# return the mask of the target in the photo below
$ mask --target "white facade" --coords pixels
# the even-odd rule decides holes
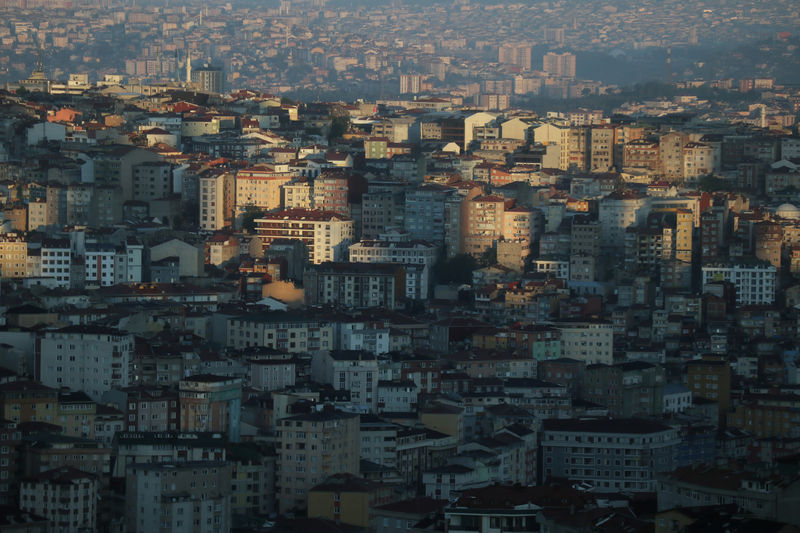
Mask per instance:
[[[736,293],[736,300],[738,305],[770,305],[774,303],[776,295],[777,277],[777,271],[776,267],[766,262],[758,261],[747,261],[749,262],[717,263],[702,266],[702,280],[704,293],[708,284],[720,281],[730,282],[734,285]]]
[[[318,264],[328,261],[344,261],[347,257],[348,248],[354,238],[355,225],[352,219],[323,211],[303,209],[291,209],[271,214],[256,220],[258,234],[262,244],[262,249],[266,250],[274,239],[289,239],[302,240],[308,248],[309,262],[313,264]]]
[[[603,246],[619,247],[623,245],[627,228],[637,225],[645,220],[650,210],[650,198],[645,196],[625,195],[614,193],[602,199],[599,203],[599,221],[601,229],[601,242]]]
[[[363,350],[376,355],[384,354],[390,352],[390,332],[389,328],[368,328],[362,323],[341,323],[340,327],[339,348],[343,350]]]
[[[548,273],[557,278],[562,279],[569,279],[570,271],[570,261],[567,259],[554,259],[541,258],[534,260],[533,264],[537,273]]]
[[[580,360],[588,364],[613,364],[613,327],[611,323],[577,322],[564,322],[553,324],[561,333],[561,343],[564,357]]]
[[[417,387],[413,381],[381,381],[378,385],[378,412],[412,412],[416,408],[418,393]]]
[[[143,281],[143,263],[144,247],[135,237],[129,237],[126,242],[124,247],[117,251],[115,271],[115,284],[137,283]]]
[[[265,391],[281,390],[288,386],[295,386],[296,366],[293,359],[286,359],[284,360],[251,360],[249,365],[250,369],[250,386]]]
[[[55,279],[59,288],[70,288],[71,278],[71,252],[69,240],[45,240],[42,245],[40,261],[41,267],[41,277],[50,278]]]
[[[430,274],[438,256],[438,248],[429,242],[417,240],[413,241],[394,241],[375,240],[371,241],[361,241],[350,246],[350,261],[366,263],[398,263],[406,265],[420,265],[422,269],[418,276],[412,276],[409,280],[409,272],[407,269],[406,292],[406,297],[413,299],[424,299],[428,296]]]
[[[115,247],[111,246],[93,245],[87,245],[84,264],[85,268],[85,280],[88,285],[107,286],[115,285],[116,280],[115,271],[117,253]]]
[[[36,378],[44,384],[53,388],[68,387],[73,390],[86,392],[93,400],[99,401],[103,394],[113,388],[129,386],[129,367],[134,346],[133,335],[111,328],[96,326],[70,326],[57,330],[46,332],[40,340],[37,351]]]
[[[663,396],[663,412],[667,414],[681,413],[692,406],[692,398],[691,391],[684,386],[675,384],[665,386]]]
[[[331,384],[335,390],[348,390],[351,394],[351,403],[358,409],[365,409],[371,412],[375,412],[377,408],[378,364],[375,355],[361,351],[333,351],[331,352],[318,352],[313,354],[312,363],[312,379],[319,382]]]
[[[48,531],[56,531],[60,533],[76,533],[84,531],[96,531],[96,524],[98,493],[98,481],[92,476],[73,468],[64,467],[39,474],[33,478],[22,481],[20,485],[20,505],[21,509],[46,518],[51,522]]]

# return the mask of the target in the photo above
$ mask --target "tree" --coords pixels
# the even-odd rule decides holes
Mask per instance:
[[[435,278],[439,283],[471,283],[472,279],[472,273],[478,266],[477,262],[474,257],[468,254],[459,254],[449,259],[441,258],[436,264],[434,268]]]
[[[249,232],[255,232],[255,219],[256,219],[264,215],[264,210],[252,205],[245,206],[245,211],[242,216],[242,228]]]
[[[338,116],[332,118],[329,129],[328,138],[329,143],[339,138],[349,129],[350,123],[349,117]]]
[[[727,191],[731,190],[730,184],[727,180],[716,177],[712,175],[706,175],[698,179],[698,189],[702,191],[708,192]]]

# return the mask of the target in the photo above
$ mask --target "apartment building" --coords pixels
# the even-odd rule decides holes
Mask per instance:
[[[241,425],[240,421],[242,400],[242,379],[235,377],[218,376],[210,374],[201,374],[188,377],[179,382],[180,430],[186,432],[219,432],[227,434],[232,442],[239,442]]]
[[[28,276],[28,245],[25,238],[22,234],[12,232],[0,235],[0,277],[5,278],[22,278]]]
[[[352,413],[345,413],[326,406],[322,411],[292,416],[279,420],[277,424],[277,436],[278,467],[276,473],[276,489],[280,513],[306,508],[308,491],[329,476],[340,473],[358,474],[360,452],[359,415]]]
[[[143,201],[147,202],[168,197],[173,192],[172,171],[172,164],[167,162],[150,161],[137,164],[132,166],[132,192],[133,200]]]
[[[296,175],[288,171],[288,165],[270,165],[262,164],[239,170],[236,175],[236,203],[237,213],[241,213],[248,205],[265,210],[273,210],[282,207],[282,191],[281,187],[288,184]]]
[[[613,324],[603,322],[585,322],[575,321],[573,322],[556,322],[552,324],[560,331],[563,357],[582,361],[587,364],[594,364],[598,363],[613,364]]]
[[[406,294],[406,272],[403,266],[395,263],[352,263],[326,262],[307,269],[303,278],[306,304],[311,305],[333,305],[354,308],[375,308],[394,309],[399,308]]]
[[[319,264],[328,261],[343,261],[347,259],[348,247],[353,242],[355,235],[355,227],[352,219],[327,211],[294,208],[267,214],[256,220],[256,231],[262,244],[262,250],[266,250],[272,242],[278,239],[288,239],[299,240],[306,244],[308,251],[308,261],[313,264]]]
[[[335,348],[334,339],[334,328],[330,321],[312,316],[306,313],[277,312],[245,315],[229,318],[227,322],[227,346],[239,349],[251,346],[257,346],[276,349],[286,353],[294,353],[309,352],[317,350],[330,350]]]
[[[112,389],[128,386],[130,377],[130,366],[134,344],[133,335],[119,330],[102,326],[78,325],[45,332],[37,342],[35,357],[35,377],[45,385],[56,388],[65,387],[86,392],[94,401],[99,401],[104,393]]]
[[[710,262],[702,266],[702,282],[704,292],[709,284],[721,281],[729,282],[734,285],[737,305],[770,305],[775,302],[777,283],[777,268],[766,261],[754,260],[748,260],[743,257],[735,260],[720,262]]]
[[[335,390],[346,390],[350,392],[352,403],[360,408],[369,412],[377,411],[378,395],[378,380],[379,376],[377,359],[375,355],[366,351],[346,350],[335,350],[326,352],[318,352],[313,355],[311,371],[312,377],[315,381],[332,385]]]
[[[198,192],[199,196],[198,205],[198,217],[200,229],[206,231],[216,231],[232,225],[236,196],[235,192],[236,182],[234,174],[223,170],[209,170],[198,177]]]
[[[20,500],[19,504],[21,509],[46,518],[50,521],[51,530],[67,533],[79,533],[85,531],[97,531],[98,480],[95,476],[70,467],[61,467],[21,480],[20,487]]]
[[[127,531],[134,533],[170,532],[219,533],[229,532],[232,526],[231,513],[231,486],[232,471],[230,463],[217,461],[200,461],[198,462],[134,464],[128,467],[125,478],[126,486],[126,519]]]
[[[613,247],[620,247],[624,244],[626,230],[630,227],[639,225],[645,221],[650,209],[650,197],[630,191],[612,193],[602,199],[599,203],[599,219],[602,246]]]
[[[643,419],[621,419],[549,419],[542,422],[541,451],[544,483],[553,478],[562,478],[591,486],[595,492],[655,492],[657,486],[656,473],[673,471],[674,467],[674,453],[679,441],[677,430],[664,424]]]
[[[438,248],[434,245],[425,241],[363,240],[350,246],[349,251],[350,261],[360,263],[399,263],[405,265],[418,265],[423,267],[417,283],[409,283],[408,274],[406,279],[405,296],[411,299],[424,299],[428,296],[431,272],[438,257]]]

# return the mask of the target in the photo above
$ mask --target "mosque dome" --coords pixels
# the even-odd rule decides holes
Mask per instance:
[[[800,208],[792,204],[786,203],[779,206],[775,211],[775,215],[785,219],[800,219]]]

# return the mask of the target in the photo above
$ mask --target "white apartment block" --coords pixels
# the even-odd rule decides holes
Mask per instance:
[[[350,390],[352,404],[361,411],[375,412],[377,408],[377,393],[379,372],[377,359],[375,355],[364,351],[341,351],[318,352],[313,354],[311,369],[312,379],[321,383],[331,384],[335,390]]]
[[[40,277],[51,278],[56,279],[56,285],[60,288],[70,288],[71,278],[71,253],[70,242],[65,239],[44,239],[42,243],[40,255]]]
[[[56,531],[60,533],[77,533],[85,531],[96,531],[98,491],[98,481],[94,476],[70,467],[63,467],[47,471],[22,481],[20,485],[20,509],[46,518],[51,522],[48,531]]]
[[[116,284],[116,265],[117,251],[115,246],[103,244],[87,244],[84,258],[85,276],[85,281],[87,285],[104,286],[110,286]]]
[[[277,212],[270,213],[255,221],[257,225],[256,230],[262,245],[262,250],[266,250],[275,239],[290,239],[303,241],[308,248],[309,262],[313,264],[318,264],[328,261],[343,261],[347,259],[349,245],[353,242],[355,231],[354,220],[332,212],[306,209],[289,209]]]
[[[424,299],[428,296],[431,272],[437,259],[438,247],[428,242],[419,240],[405,241],[364,240],[349,246],[350,262],[373,263],[398,263],[406,265],[418,265],[422,267],[420,274],[409,280],[407,271],[406,290],[406,297],[413,299]]]
[[[599,219],[601,231],[601,242],[603,246],[618,247],[623,246],[627,228],[638,225],[645,220],[650,210],[650,198],[632,193],[611,193],[599,202]]]
[[[43,337],[38,340],[36,354],[36,379],[48,386],[56,388],[65,387],[84,392],[98,402],[104,393],[114,388],[129,386],[129,367],[134,346],[133,335],[111,328],[99,326],[69,326],[61,329],[45,332]]]
[[[731,282],[734,286],[736,294],[736,301],[738,305],[770,305],[775,302],[778,273],[776,267],[765,261],[751,260],[753,261],[738,260],[738,261],[711,263],[702,266],[702,280],[704,293],[708,284],[721,281]]]
[[[560,279],[569,279],[570,273],[570,262],[568,258],[563,259],[542,257],[533,261],[533,265],[537,273],[546,273]]]
[[[557,322],[552,325],[560,331],[563,357],[575,359],[583,361],[587,364],[613,364],[613,327],[612,323],[596,322],[577,322]]]
[[[144,245],[135,237],[127,237],[126,241],[123,247],[117,250],[115,270],[115,284],[122,284],[137,283],[143,281]]]
[[[128,468],[126,479],[126,520],[128,533],[147,533],[161,531],[180,533],[222,533],[230,531],[232,526],[231,510],[232,472],[230,463],[215,461],[202,461],[198,462],[134,464]]]

